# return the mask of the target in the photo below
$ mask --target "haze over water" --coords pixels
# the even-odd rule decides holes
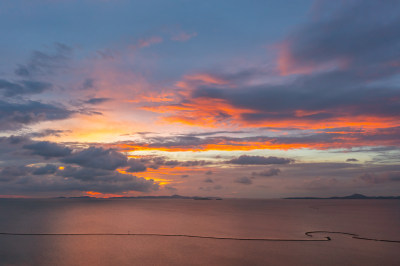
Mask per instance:
[[[0,204],[0,211],[3,215],[0,223],[1,233],[66,234],[131,234],[123,235],[0,235],[0,257],[1,265],[400,265],[400,243],[380,242],[356,239],[344,235],[323,233],[306,236],[305,231],[333,231],[351,233],[367,238],[394,240],[400,240],[400,202],[396,200],[248,200],[242,199],[206,200],[176,199],[115,199],[111,200],[55,199],[26,200],[22,199],[1,199]],[[332,241],[270,241],[207,239],[160,235],[176,235],[206,236],[236,238],[262,238],[280,240],[325,240],[328,235]],[[160,234],[136,236],[132,234]]]

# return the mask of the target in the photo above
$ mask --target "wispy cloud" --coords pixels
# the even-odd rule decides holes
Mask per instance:
[[[179,41],[182,42],[187,41],[197,36],[197,33],[195,32],[188,33],[184,32],[180,32],[176,34],[174,34],[171,38],[171,40],[175,41]]]
[[[163,40],[163,38],[158,36],[154,36],[144,39],[140,39],[138,42],[137,46],[138,48],[142,48],[147,47],[154,44],[161,43]]]

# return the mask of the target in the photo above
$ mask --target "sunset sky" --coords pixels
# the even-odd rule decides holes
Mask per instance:
[[[116,196],[172,195],[256,198],[274,198],[298,196],[340,196],[356,193],[371,195],[399,195],[400,185],[400,1],[291,1],[271,0],[265,1],[113,0],[1,0],[0,5],[0,192],[0,197]]]

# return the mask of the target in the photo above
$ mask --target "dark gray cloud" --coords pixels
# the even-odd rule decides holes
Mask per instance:
[[[399,66],[389,64],[399,59],[400,37],[398,33],[398,28],[400,24],[400,19],[398,15],[400,10],[400,2],[391,0],[380,2],[369,0],[360,0],[358,1],[350,1],[343,5],[333,5],[326,2],[321,8],[320,12],[324,12],[326,16],[320,16],[318,20],[313,20],[306,24],[300,27],[287,38],[286,43],[293,67],[314,67],[341,60],[345,61],[346,67],[357,71],[360,76],[373,79],[392,75],[398,72]]]
[[[209,170],[204,173],[207,175],[212,175],[213,173],[213,171]]]
[[[56,165],[50,164],[46,164],[45,166],[37,167],[33,167],[24,165],[20,165],[8,166],[2,168],[0,172],[0,181],[10,181],[18,179],[22,177],[24,178],[28,177],[32,175],[46,175],[53,174],[57,171],[58,167]]]
[[[242,156],[230,160],[226,162],[231,164],[248,165],[259,165],[280,164],[288,164],[294,162],[294,159],[276,157],[272,156],[267,157],[261,156],[260,156],[240,155]]]
[[[34,141],[25,136],[12,136],[8,137],[0,137],[0,180],[2,184],[0,191],[3,194],[27,193],[25,194],[48,193],[75,193],[85,191],[94,191],[102,193],[115,193],[133,191],[149,192],[158,189],[158,184],[152,180],[148,180],[128,174],[123,174],[113,170],[121,166],[133,167],[133,161],[128,162],[126,156],[114,150],[95,147],[91,147],[83,149],[77,144],[70,144],[72,148],[57,143],[45,141]],[[43,158],[40,157],[44,157],[50,162],[43,165]],[[149,161],[145,157],[143,161]],[[141,159],[135,162],[141,162]]]
[[[90,89],[94,87],[94,83],[95,81],[94,79],[88,78],[89,79],[85,79],[82,84],[82,87],[80,87],[84,90]]]
[[[365,173],[357,177],[360,181],[361,180],[366,183],[372,185],[380,184],[390,182],[399,182],[400,180],[400,171],[394,171],[390,172],[376,173],[373,172],[369,173]]]
[[[280,59],[284,72],[302,73],[287,79],[286,83],[252,85],[252,75],[242,75],[240,71],[236,74],[243,79],[248,78],[247,82],[238,83],[233,74],[223,75],[228,82],[229,86],[194,85],[190,95],[183,97],[181,103],[174,103],[175,111],[171,120],[179,121],[186,120],[196,122],[193,118],[205,114],[198,112],[197,104],[205,102],[224,102],[236,108],[238,115],[223,111],[216,103],[215,108],[207,111],[216,124],[239,123],[256,125],[262,122],[280,122],[283,128],[296,125],[295,121],[307,124],[322,122],[350,120],[362,117],[378,117],[396,121],[400,114],[400,90],[397,83],[389,80],[400,73],[400,35],[398,34],[400,5],[398,1],[381,1],[347,1],[342,7],[330,10],[330,7],[320,11],[325,16],[320,16],[297,28],[282,41]],[[237,86],[234,90],[232,84]],[[188,110],[188,106],[194,108]],[[199,119],[199,123],[205,122]]]
[[[29,77],[35,75],[53,75],[58,71],[67,68],[68,62],[72,56],[73,50],[72,48],[64,44],[59,43],[55,43],[53,47],[54,49],[53,53],[38,51],[34,51],[31,56],[30,60],[25,64],[19,65],[14,73],[22,77]]]
[[[149,192],[158,189],[158,185],[152,180],[148,180],[128,174],[122,174],[112,169],[120,165],[127,165],[126,157],[118,152],[94,147],[79,150],[72,152],[72,149],[56,143],[43,141],[41,142],[34,141],[26,137],[11,136],[11,137],[0,137],[0,180],[2,184],[0,191],[1,194],[16,194],[25,193],[31,195],[39,193],[49,193],[53,195],[57,195],[57,193],[72,193],[88,191],[93,191],[103,193],[115,193],[133,191]],[[40,156],[45,158],[51,162],[44,165],[43,160]],[[65,165],[70,160],[70,165]],[[32,156],[32,154],[39,155],[39,156]],[[90,159],[84,160],[89,157]]]
[[[121,174],[114,170],[115,164],[111,167],[95,167],[94,163],[87,162],[83,163],[67,162],[63,160],[72,157],[90,149],[86,148],[82,149],[82,144],[69,143],[69,148],[57,143],[34,141],[25,136],[0,137],[0,179],[2,184],[0,190],[1,194],[18,193],[32,194],[49,193],[53,195],[60,195],[64,193],[75,194],[85,191],[93,191],[107,193],[115,193],[133,190],[138,191],[151,191],[158,188],[157,184],[153,181],[135,177],[129,174]],[[398,163],[383,164],[371,162],[366,164],[342,163],[307,163],[285,164],[283,173],[277,168],[271,168],[263,170],[262,164],[248,165],[244,171],[253,170],[255,175],[240,177],[231,181],[239,184],[248,185],[255,182],[254,178],[278,174],[283,184],[293,184],[293,189],[315,191],[329,191],[334,192],[343,189],[349,191],[354,188],[395,187],[399,180],[400,167]],[[107,155],[108,149],[103,148],[99,151],[86,154],[84,158],[92,156],[94,161],[103,153],[104,161],[111,160],[110,157],[117,157],[123,156],[123,160],[114,160],[125,169],[131,166],[129,160],[121,153]],[[141,158],[134,158],[134,162],[146,166],[159,160],[162,165],[168,161],[176,162],[165,157],[147,156]],[[214,191],[223,187],[211,182],[202,182],[206,176],[195,181],[204,184],[203,191]],[[226,180],[226,175],[222,174],[218,183]],[[31,155],[38,150],[43,150],[37,157]],[[231,168],[228,173],[235,174],[235,170]],[[48,158],[45,165],[42,156]],[[381,150],[382,154],[388,150]],[[190,164],[195,166],[201,163]],[[177,161],[179,166],[182,161]],[[58,167],[64,165],[64,169]],[[259,156],[265,158],[269,157]]]
[[[127,165],[127,160],[126,156],[112,149],[104,149],[100,147],[89,147],[89,148],[76,152],[67,157],[64,158],[60,161],[67,163],[81,165],[79,166],[94,168],[108,170],[114,170],[120,167]]]
[[[271,169],[267,169],[259,172],[254,172],[253,171],[252,176],[256,176],[267,177],[279,175],[278,174],[282,171],[278,168],[269,168]]]
[[[139,159],[135,159],[131,158],[133,159],[129,159],[127,165],[128,163],[129,168],[125,171],[130,172],[143,172],[147,170],[147,168],[145,164]]]
[[[2,186],[0,186],[0,194],[17,194],[36,194],[43,195],[43,193],[48,193],[51,195],[59,195],[65,193],[71,193],[93,191],[103,193],[118,193],[131,191],[148,192],[160,189],[153,181],[131,176],[126,178],[121,174],[115,173],[108,178],[105,176],[101,178],[89,180],[82,180],[74,178],[68,178],[60,176],[54,176],[50,179],[39,176],[28,176],[19,178],[9,182],[3,182]]]
[[[175,160],[166,160],[168,161],[164,161],[162,164],[162,165],[169,166],[174,167],[172,166],[177,166],[181,163],[179,161]]]
[[[46,158],[59,157],[65,157],[71,154],[72,150],[69,148],[62,145],[51,142],[45,141],[41,141],[23,146],[24,149],[30,150],[32,154],[42,156]]]
[[[80,167],[68,166],[61,170],[57,171],[57,175],[65,177],[71,177],[79,180],[86,181],[94,181],[111,182],[109,183],[116,182],[127,182],[132,180],[136,177],[128,174],[122,174],[111,170],[107,170],[92,168]]]
[[[139,159],[135,159],[146,165],[150,168],[157,169],[161,166],[175,167],[176,166],[192,167],[209,165],[213,163],[212,162],[203,160],[193,160],[187,161],[169,160],[165,157],[159,156],[155,156],[151,157],[143,157]]]
[[[202,160],[196,160],[184,161],[172,160],[168,160],[162,161],[164,160],[159,160],[154,162],[154,163],[158,163],[160,165],[169,166],[173,167],[174,166],[183,166],[187,167],[202,166],[211,164],[211,162]]]
[[[70,131],[72,130],[68,130],[52,129],[47,129],[40,131],[36,132],[32,132],[27,134],[26,135],[30,137],[43,137],[52,136],[59,137],[64,134],[72,132]]]
[[[191,99],[185,99],[186,103],[201,97],[211,100],[215,99],[224,100],[236,108],[251,110],[250,112],[241,111],[240,118],[243,122],[255,123],[261,121],[280,121],[284,120],[315,121],[321,121],[338,117],[345,117],[362,115],[369,116],[378,116],[395,117],[399,114],[400,104],[398,101],[392,101],[400,96],[400,91],[397,87],[364,86],[365,80],[346,84],[344,75],[348,75],[338,71],[303,77],[300,77],[290,84],[277,86],[266,85],[262,86],[247,87],[240,90],[230,90],[211,88],[199,88],[194,91]],[[226,114],[226,117],[215,117],[217,121],[225,122],[232,118]],[[195,114],[178,112],[176,116],[195,115]],[[336,80],[341,80],[342,84],[334,84]],[[220,93],[218,95],[214,94],[216,90]],[[299,109],[302,113],[298,113]]]
[[[0,172],[0,181],[6,182],[9,181],[13,180],[16,178],[27,175],[29,172],[29,168],[25,166],[9,166],[2,168]]]
[[[46,175],[53,174],[57,171],[58,167],[56,165],[52,164],[47,164],[44,166],[35,168],[32,172],[33,175]]]
[[[32,156],[31,153],[24,149],[23,148],[24,145],[30,144],[33,142],[29,138],[20,136],[12,136],[8,137],[0,137],[0,166],[23,165],[33,163],[39,158],[36,156]]]
[[[234,180],[235,184],[236,183],[247,185],[249,185],[253,183],[251,179],[247,177],[240,177]]]
[[[346,162],[358,162],[358,159],[353,158],[350,158],[346,159]]]
[[[27,125],[45,121],[60,120],[65,119],[70,117],[74,112],[67,109],[61,105],[57,106],[49,104],[42,103],[37,101],[21,101],[17,102],[7,101],[8,102],[0,100],[0,130],[15,130]]]
[[[211,178],[207,178],[202,181],[208,183],[213,183],[214,182]]]
[[[107,180],[107,177],[113,174],[113,172],[111,171],[99,169],[82,167],[78,167],[67,165],[63,170],[57,171],[57,175],[59,176],[66,177],[70,178],[69,177],[80,180],[85,181],[103,180]]]
[[[95,105],[97,104],[101,104],[105,102],[111,101],[113,99],[109,98],[91,98],[85,101],[84,102],[84,103],[89,104]]]
[[[41,93],[52,88],[52,84],[44,82],[36,81],[32,81],[26,80],[18,82],[12,82],[2,79],[0,79],[0,91],[4,96],[9,97],[20,95],[31,94],[36,94]]]
[[[202,166],[212,164],[212,162],[203,160],[192,160],[190,161],[184,161],[180,162],[181,167],[182,166],[189,167],[198,166]]]
[[[10,166],[0,168],[0,181],[4,184],[4,188],[10,188],[9,192],[13,191],[34,192],[65,191],[71,190],[84,191],[95,191],[99,192],[110,193],[133,190],[138,191],[148,191],[158,189],[158,185],[151,180],[146,180],[126,174],[122,174],[111,170],[107,170],[83,167],[67,166],[60,168],[56,165],[52,164],[48,164],[40,167],[28,167],[24,165]],[[39,179],[34,176],[46,175],[52,178]],[[56,177],[62,177],[61,179]]]

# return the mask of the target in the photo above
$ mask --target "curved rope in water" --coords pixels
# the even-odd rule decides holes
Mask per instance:
[[[345,232],[333,231],[308,231],[310,232],[306,232],[305,235],[312,237],[312,234],[317,234],[321,233],[328,234],[338,234],[350,236],[354,239],[366,240],[371,241],[387,242],[394,243],[400,243],[400,240],[390,240],[384,239],[370,238],[362,237],[357,234],[349,233]]]
[[[145,233],[16,233],[0,232],[0,235],[23,236],[148,236],[171,237],[175,237],[198,238],[205,239],[224,240],[228,240],[251,241],[309,241],[330,241],[330,237],[326,237],[322,239],[285,239],[263,238],[248,238],[228,237],[206,236],[195,235],[181,234],[167,234]]]
[[[257,238],[248,238],[228,237],[206,236],[195,235],[179,234],[167,234],[145,233],[20,233],[0,232],[0,235],[19,236],[148,236],[171,237],[175,237],[198,238],[203,239],[226,240],[248,241],[252,241],[289,242],[312,242],[331,241],[332,239],[328,236],[324,236],[323,239],[291,239]],[[313,234],[338,234],[350,236],[354,239],[358,239],[362,240],[373,241],[387,242],[394,243],[400,243],[400,240],[392,240],[380,239],[361,237],[356,234],[344,232],[330,231],[309,231],[304,234],[309,237],[313,237]]]

